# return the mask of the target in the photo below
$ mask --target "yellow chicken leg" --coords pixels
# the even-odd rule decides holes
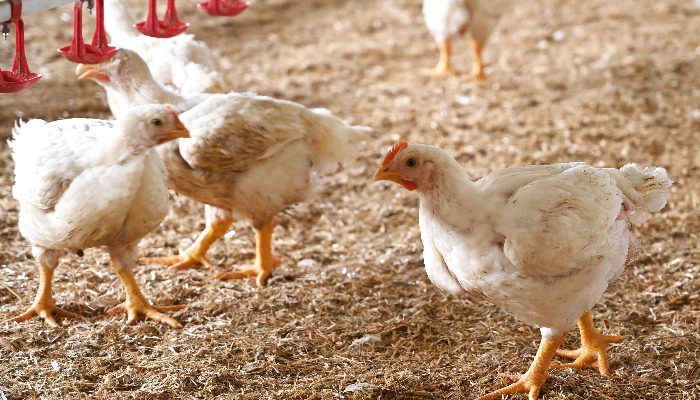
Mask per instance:
[[[428,74],[434,76],[446,74],[452,75],[456,74],[450,63],[451,45],[451,40],[445,40],[445,41],[438,43],[438,45],[440,52],[440,57],[439,61],[437,65],[434,69],[429,71]]]
[[[126,301],[109,310],[107,314],[114,315],[125,310],[128,315],[128,323],[133,323],[138,320],[144,318],[148,318],[160,323],[166,324],[174,328],[182,328],[181,324],[173,318],[161,313],[161,311],[179,310],[185,308],[185,305],[167,306],[154,306],[150,304],[140,290],[131,269],[121,265],[112,257],[113,268],[120,278],[125,288]]]
[[[548,340],[542,339],[540,346],[534,360],[529,369],[525,374],[521,376],[517,382],[506,387],[495,391],[480,397],[476,400],[491,400],[500,399],[504,396],[519,393],[528,393],[529,400],[536,400],[543,385],[549,377],[550,363],[558,348],[563,342],[566,336],[566,334],[560,338],[553,340]]]
[[[22,314],[14,318],[1,322],[0,325],[8,324],[12,322],[22,322],[36,315],[42,317],[49,326],[55,327],[59,326],[53,316],[76,318],[81,318],[81,315],[69,312],[55,306],[55,299],[51,297],[52,280],[54,269],[40,264],[39,267],[40,278],[39,287],[33,305],[26,311]]]
[[[483,44],[479,41],[472,38],[471,42],[472,46],[473,62],[473,71],[469,74],[467,79],[470,81],[479,80],[483,80],[487,78],[483,71],[483,67],[481,54],[483,49]]]
[[[140,262],[147,263],[157,263],[166,265],[170,265],[170,269],[179,270],[188,269],[199,263],[210,269],[212,266],[206,257],[206,253],[210,247],[217,239],[225,234],[234,219],[214,219],[208,222],[205,229],[191,246],[176,256],[166,257],[146,257],[139,259]]]
[[[214,275],[212,279],[226,280],[231,279],[238,279],[256,275],[256,285],[263,286],[271,274],[275,265],[279,264],[280,260],[272,255],[272,235],[275,224],[274,218],[268,225],[259,230],[256,229],[256,258],[254,264],[246,267],[240,268],[234,271]]]
[[[552,369],[557,368],[571,368],[582,369],[588,367],[593,368],[597,368],[602,375],[610,375],[609,364],[606,348],[609,343],[620,343],[624,341],[624,337],[613,335],[604,335],[597,331],[593,323],[591,312],[589,311],[579,319],[578,325],[580,330],[582,344],[580,349],[576,350],[558,350],[556,354],[567,358],[576,359],[571,363],[551,366]]]

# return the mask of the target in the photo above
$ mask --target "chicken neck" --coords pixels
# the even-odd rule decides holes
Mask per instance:
[[[417,190],[420,196],[420,205],[422,212],[427,211],[437,218],[451,225],[450,221],[455,221],[455,216],[462,215],[469,215],[471,220],[478,220],[480,215],[486,217],[488,199],[476,186],[468,174],[457,161],[450,157],[435,161],[437,166],[433,171],[428,184],[422,185]]]
[[[116,100],[122,113],[130,108],[147,104],[172,104],[178,112],[184,111],[179,106],[187,101],[183,96],[168,90],[156,82],[150,74],[137,77],[125,77],[122,79],[112,81],[111,86],[105,86],[107,90]]]

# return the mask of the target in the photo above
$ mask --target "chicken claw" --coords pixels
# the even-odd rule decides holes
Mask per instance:
[[[42,301],[37,300],[29,309],[19,316],[0,322],[0,326],[14,322],[22,322],[36,315],[42,317],[49,326],[54,327],[59,327],[58,323],[55,321],[54,316],[60,317],[77,318],[82,318],[81,314],[72,313],[55,306],[56,300],[52,298],[50,304],[47,304]]]
[[[491,400],[500,399],[504,396],[517,393],[528,393],[529,400],[537,400],[540,390],[544,385],[549,376],[549,365],[558,348],[564,341],[566,334],[560,338],[553,340],[548,340],[542,339],[541,343],[536,356],[528,371],[520,377],[517,382],[506,387],[495,391],[480,397],[476,400]]]
[[[22,322],[36,315],[43,318],[48,325],[52,327],[59,327],[54,317],[55,316],[73,318],[82,318],[82,315],[69,312],[55,306],[56,301],[51,295],[52,278],[54,269],[46,267],[40,264],[39,269],[40,277],[39,288],[32,306],[22,314],[16,317],[0,322],[0,326],[14,322]]]
[[[164,257],[144,257],[139,259],[139,262],[144,263],[153,263],[167,265],[172,270],[183,270],[191,268],[199,263],[205,268],[212,268],[212,264],[209,262],[204,253],[198,252],[191,247],[183,251],[184,250],[180,250],[180,254],[176,256]]]
[[[467,76],[467,80],[470,81],[481,81],[486,79],[486,76],[481,69],[477,71],[473,71]]]
[[[182,325],[174,319],[160,312],[167,311],[180,310],[186,308],[186,305],[163,306],[155,306],[147,303],[143,304],[128,304],[127,300],[106,312],[110,315],[115,315],[126,310],[128,317],[127,323],[131,324],[141,319],[150,319],[160,323],[165,324],[177,329],[182,328]]]
[[[549,373],[539,374],[531,373],[529,372],[521,376],[517,382],[506,387],[490,393],[484,396],[477,398],[477,400],[488,400],[501,399],[505,396],[518,393],[527,393],[529,400],[537,400],[541,388],[549,377]]]
[[[266,268],[259,266],[257,262],[255,264],[242,267],[230,272],[221,273],[213,275],[210,279],[221,280],[240,279],[255,276],[257,286],[264,286],[272,271],[273,267]],[[274,256],[272,266],[277,265],[282,261]]]
[[[274,218],[268,225],[256,231],[256,259],[253,265],[247,266],[231,272],[221,273],[212,276],[212,279],[222,280],[237,279],[253,276],[256,276],[256,284],[259,286],[264,286],[267,280],[272,273],[274,266],[279,264],[282,260],[272,255],[272,234],[275,224]]]
[[[151,305],[140,290],[137,284],[133,273],[130,268],[125,268],[119,264],[117,260],[113,256],[113,267],[121,279],[125,289],[126,301],[109,310],[107,314],[114,315],[125,310],[128,314],[128,323],[133,323],[140,319],[148,318],[160,323],[166,324],[174,328],[182,328],[182,325],[174,319],[160,312],[161,311],[179,310],[185,308],[185,305],[165,306],[155,306]]]
[[[602,375],[610,375],[609,362],[605,347],[610,343],[620,343],[624,341],[624,337],[615,335],[604,335],[597,331],[593,323],[592,316],[590,311],[580,318],[578,323],[581,334],[581,348],[577,350],[557,350],[556,355],[576,360],[571,363],[550,366],[551,369],[560,368],[569,368],[582,369],[587,367],[592,368],[597,368]]]
[[[149,263],[157,263],[166,265],[170,265],[170,269],[177,270],[181,270],[188,269],[197,264],[201,264],[206,268],[212,268],[212,264],[206,259],[206,254],[211,245],[220,237],[224,235],[234,219],[213,217],[210,221],[208,217],[207,225],[205,229],[191,246],[185,250],[180,250],[179,256],[163,257],[148,257],[140,258],[138,262]]]
[[[472,72],[468,75],[467,80],[470,81],[474,81],[485,80],[486,76],[483,71],[483,67],[482,58],[481,54],[483,49],[483,44],[473,38],[471,42],[472,46],[473,66]]]
[[[438,44],[440,52],[440,58],[438,63],[434,69],[428,71],[427,74],[433,76],[437,76],[446,74],[453,75],[457,74],[450,64],[451,43],[450,39],[439,43]]]

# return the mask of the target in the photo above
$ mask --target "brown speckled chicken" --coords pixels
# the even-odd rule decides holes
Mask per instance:
[[[185,306],[160,307],[151,305],[139,289],[132,270],[137,261],[137,245],[141,238],[157,227],[166,215],[168,204],[165,167],[153,147],[177,138],[188,137],[188,132],[168,105],[148,105],[132,109],[115,122],[91,119],[70,119],[47,123],[42,120],[31,120],[16,127],[10,146],[15,164],[15,183],[12,194],[20,203],[19,230],[32,246],[32,254],[39,264],[40,282],[34,304],[24,313],[1,324],[23,321],[35,315],[42,317],[50,326],[57,326],[54,316],[80,317],[56,306],[51,294],[51,278],[62,254],[103,245],[110,254],[112,266],[125,286],[126,301],[109,312],[127,311],[129,323],[144,317],[178,328],[182,325],[160,311],[179,309]]]
[[[186,96],[175,94],[164,89],[153,80],[145,63],[133,52],[122,49],[112,60],[101,65],[82,65],[79,71],[86,71],[80,78],[91,78],[117,95],[124,110],[139,104],[167,101],[181,111],[180,118],[191,133],[190,139],[173,142],[159,148],[159,153],[169,172],[168,186],[178,192],[206,204],[207,227],[193,245],[177,256],[146,259],[182,269],[198,264],[211,265],[204,255],[216,239],[224,235],[234,218],[250,220],[256,232],[256,257],[253,265],[215,276],[218,280],[254,276],[258,285],[264,284],[279,261],[272,253],[272,234],[277,214],[290,205],[304,200],[311,187],[313,174],[337,168],[338,163],[354,159],[357,147],[370,129],[362,126],[351,126],[322,109],[309,109],[297,103],[249,93]]]

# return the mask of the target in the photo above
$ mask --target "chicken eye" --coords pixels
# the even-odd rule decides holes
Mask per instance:
[[[152,121],[155,126],[160,126],[162,125],[162,121],[159,119],[153,119]]]
[[[409,168],[413,168],[417,166],[417,160],[414,158],[408,158],[410,159],[406,160],[405,165]]]

